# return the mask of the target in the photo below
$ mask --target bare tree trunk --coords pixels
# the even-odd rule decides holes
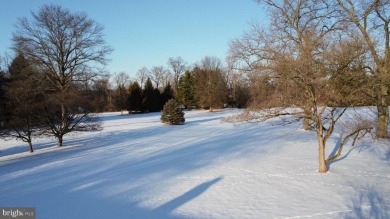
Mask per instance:
[[[58,147],[62,147],[63,145],[63,137],[64,136],[60,135],[58,137]]]
[[[33,147],[31,140],[28,141],[29,147],[29,152],[32,153],[34,152]]]
[[[322,173],[326,173],[328,170],[326,163],[325,156],[325,144],[323,139],[322,136],[318,135],[317,138],[318,138],[319,148],[319,172]]]
[[[310,130],[311,128],[311,119],[309,119],[310,117],[310,108],[309,106],[305,106],[304,111],[304,116],[305,116],[302,127],[305,130]]]
[[[381,81],[377,107],[377,128],[376,137],[381,138],[387,138],[389,137],[388,133],[389,115],[389,107],[387,101],[389,97],[388,92],[388,86],[382,82]]]
[[[63,104],[61,104],[61,124],[59,129],[60,130],[58,131],[62,133],[58,136],[58,146],[61,147],[62,145],[63,138],[62,134],[64,129],[65,129],[66,125],[66,112],[65,105]]]
[[[377,106],[377,112],[378,116],[377,125],[377,131],[376,136],[379,138],[387,138],[389,137],[388,132],[388,128],[389,114],[388,107],[386,104],[385,106],[381,105],[382,106]]]

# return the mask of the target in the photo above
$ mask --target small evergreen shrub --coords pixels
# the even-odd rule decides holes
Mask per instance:
[[[181,106],[173,99],[171,99],[164,105],[163,110],[161,117],[161,121],[164,123],[174,125],[180,125],[184,123],[185,122],[184,113],[182,110]]]

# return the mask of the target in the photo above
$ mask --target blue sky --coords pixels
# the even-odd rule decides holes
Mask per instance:
[[[244,31],[249,29],[249,23],[253,20],[261,22],[265,21],[266,15],[264,9],[252,0],[122,0],[51,0],[2,0],[0,8],[0,31],[1,35],[0,44],[0,55],[4,57],[4,53],[13,54],[10,49],[12,32],[16,31],[14,27],[18,17],[30,17],[31,11],[38,11],[43,4],[52,3],[60,5],[75,12],[85,11],[88,16],[104,26],[104,32],[107,43],[114,48],[114,52],[108,57],[112,60],[107,67],[110,72],[114,73],[123,71],[133,76],[139,68],[145,67],[149,68],[160,65],[165,66],[169,58],[180,56],[190,65],[206,56],[215,56],[224,61],[228,50],[228,41],[239,37]]]

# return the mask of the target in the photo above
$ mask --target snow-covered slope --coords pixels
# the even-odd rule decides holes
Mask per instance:
[[[298,125],[274,126],[264,123],[236,125],[221,122],[221,118],[237,113],[237,109],[217,112],[197,111],[186,112],[186,123],[182,126],[167,126],[160,123],[158,113],[120,116],[117,112],[102,114],[104,131],[66,136],[63,149],[55,147],[55,139],[46,139],[35,142],[36,151],[33,155],[27,152],[27,146],[21,142],[0,140],[0,207],[36,207],[37,218],[217,218],[390,218],[390,147],[388,141],[381,142],[365,139],[353,148],[347,147],[344,152],[344,157],[331,165],[329,173],[321,174],[317,172],[317,145],[314,133],[299,129]],[[336,143],[335,138],[330,140],[329,145]]]

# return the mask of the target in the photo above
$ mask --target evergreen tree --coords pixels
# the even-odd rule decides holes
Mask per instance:
[[[148,78],[145,83],[143,92],[142,93],[142,112],[151,112],[152,106],[153,108],[153,103],[154,89],[153,85],[150,79],[151,78]]]
[[[137,112],[141,112],[142,110],[142,90],[138,82],[135,82],[131,84],[128,90],[128,94],[129,93],[127,106],[129,113]]]
[[[119,85],[117,89],[115,90],[114,97],[114,103],[116,108],[121,111],[122,116],[123,114],[123,109],[126,109],[127,107],[127,101],[128,97],[126,89],[124,85]]]
[[[194,94],[194,82],[193,75],[190,71],[186,71],[180,78],[178,87],[178,91],[177,98],[178,102],[186,106],[187,108],[192,106],[196,105],[196,102]]]
[[[6,120],[6,97],[5,90],[6,82],[5,71],[4,73],[1,69],[0,72],[0,131],[1,133],[1,129],[4,127],[4,124]]]
[[[196,67],[194,70],[195,95],[198,100],[198,104],[204,107],[209,107],[211,112],[214,108],[223,108],[223,104],[225,103],[227,96],[227,85],[221,70],[217,68],[213,69],[202,68]]]
[[[2,137],[6,138],[13,138],[21,140],[29,144],[29,151],[33,152],[32,138],[36,134],[41,131],[42,125],[37,116],[42,110],[41,106],[41,102],[43,98],[43,91],[45,86],[42,84],[41,75],[37,74],[30,63],[22,54],[18,54],[12,62],[9,68],[10,79],[7,85],[6,93],[6,108],[9,109],[6,113],[7,118],[3,123],[3,128],[1,132]]]
[[[162,109],[163,108],[161,94],[159,89],[158,88],[154,88],[152,95],[150,99],[151,101],[151,105],[150,112],[160,112]]]
[[[161,110],[167,101],[168,102],[170,99],[174,98],[174,92],[171,85],[170,84],[169,82],[164,88],[164,89],[161,95]]]
[[[185,120],[184,116],[184,112],[182,110],[180,105],[173,99],[171,99],[164,105],[163,110],[161,117],[161,121],[164,123],[174,125],[179,125],[184,124]]]

